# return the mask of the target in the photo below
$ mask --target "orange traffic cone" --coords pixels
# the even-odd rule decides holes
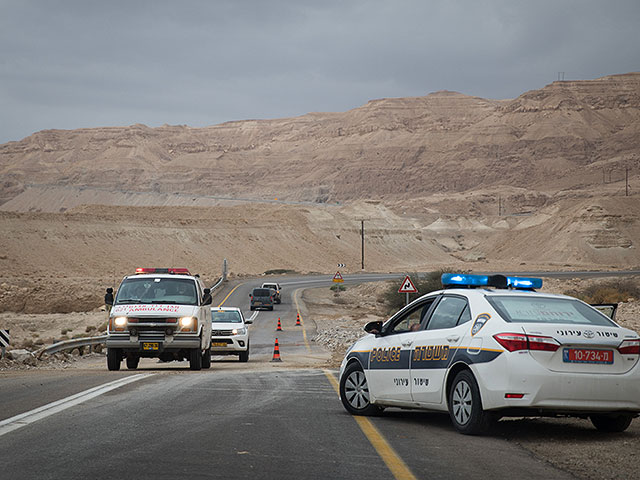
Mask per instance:
[[[277,326],[276,330],[278,331],[282,331],[281,320],[279,316],[278,319]]]
[[[274,348],[273,357],[271,361],[282,361],[280,357],[279,346],[278,342],[278,338],[275,338],[275,343]]]
[[[297,317],[296,324],[294,325],[298,326],[301,326],[300,316],[298,312]]]

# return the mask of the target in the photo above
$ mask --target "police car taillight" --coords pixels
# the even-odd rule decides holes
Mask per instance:
[[[501,333],[493,336],[496,341],[507,350],[510,352],[522,350],[549,351],[556,351],[561,346],[554,338],[545,336],[529,335],[517,333]]]
[[[626,339],[618,346],[618,350],[621,354],[632,355],[640,355],[640,339]]]
[[[160,273],[169,274],[179,274],[190,275],[189,269],[185,268],[158,268],[138,267],[135,271],[136,274],[146,274],[151,273],[162,274]]]

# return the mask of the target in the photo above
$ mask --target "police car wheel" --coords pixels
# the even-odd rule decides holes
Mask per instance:
[[[202,356],[201,352],[199,348],[195,348],[190,350],[190,356],[189,361],[191,370],[201,370],[202,368]]]
[[[366,377],[360,365],[355,362],[347,366],[340,382],[340,397],[344,407],[350,413],[356,415],[375,415],[381,412],[383,409],[370,403],[370,399],[368,385]]]
[[[204,353],[202,357],[202,368],[205,369],[209,369],[211,366],[211,351],[210,346]]]
[[[109,371],[116,371],[120,369],[121,357],[121,353],[119,349],[107,348],[107,363]]]
[[[621,432],[626,430],[632,422],[633,416],[624,414],[616,415],[611,415],[601,414],[599,415],[591,415],[590,419],[592,423],[599,431],[606,432]]]
[[[465,434],[475,435],[488,433],[497,417],[491,413],[483,410],[478,385],[472,373],[464,369],[456,375],[449,393],[449,410],[451,421],[458,432]]]

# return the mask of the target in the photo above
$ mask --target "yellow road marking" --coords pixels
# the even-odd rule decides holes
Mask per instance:
[[[294,291],[293,299],[296,306],[296,312],[299,316],[300,318],[300,322],[302,327],[304,343],[309,353],[311,353],[311,349],[309,344],[308,341],[306,331],[304,324],[302,315],[301,315],[297,297],[298,293],[301,289],[299,289]]]
[[[417,480],[408,467],[370,420],[366,417],[354,415],[353,417],[371,444],[390,470],[395,479],[400,480]],[[335,377],[331,372],[324,370],[326,376],[336,392],[339,396],[339,385]]]
[[[225,302],[231,295],[239,286],[244,285],[241,283],[232,289],[229,293],[218,306],[219,307],[221,307]]]

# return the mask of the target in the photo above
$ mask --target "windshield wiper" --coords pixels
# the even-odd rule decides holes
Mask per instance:
[[[176,301],[162,300],[155,300],[150,303],[157,304],[177,304],[177,302]]]
[[[141,300],[139,299],[125,299],[121,300],[118,300],[116,304],[124,304],[137,303],[141,303]]]

